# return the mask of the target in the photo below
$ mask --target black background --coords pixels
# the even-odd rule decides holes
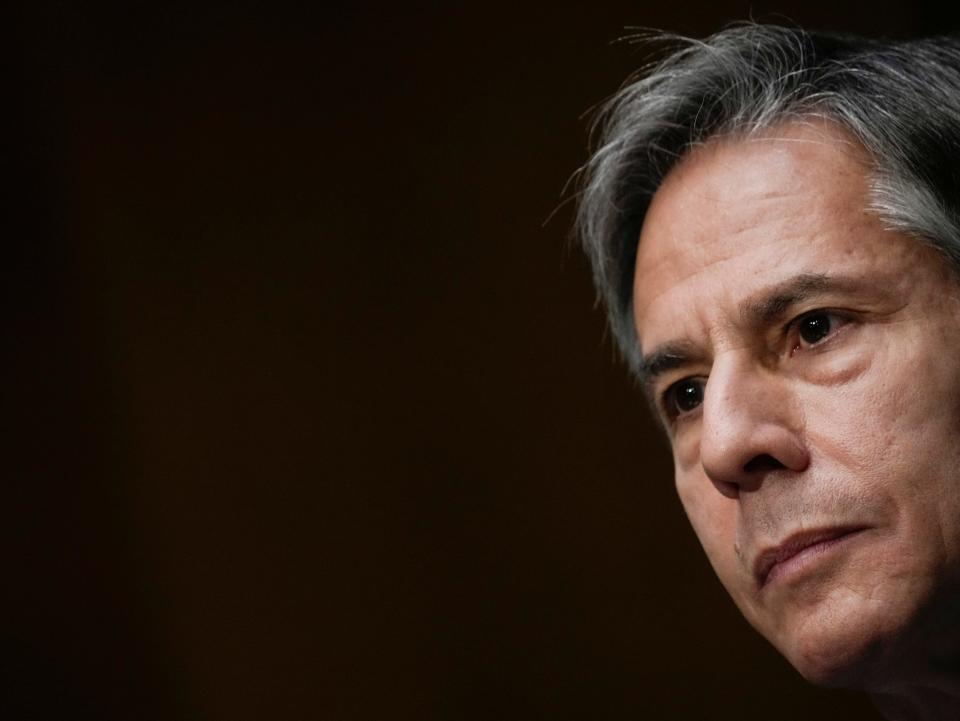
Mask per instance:
[[[14,227],[5,242],[9,442],[0,525],[2,718],[191,719],[478,719],[869,719],[876,715],[857,694],[812,689],[745,625],[710,570],[673,494],[669,455],[604,333],[585,263],[567,236],[572,214],[563,186],[585,156],[587,112],[645,60],[635,46],[610,42],[638,26],[703,35],[733,20],[786,18],[804,26],[899,37],[953,30],[959,20],[927,2],[544,3],[359,3],[333,8],[265,3],[24,3],[12,12],[13,48],[6,120]]]

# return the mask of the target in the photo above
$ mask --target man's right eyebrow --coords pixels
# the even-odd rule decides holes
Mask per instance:
[[[652,352],[642,358],[639,373],[641,383],[648,395],[652,395],[652,389],[659,377],[670,371],[692,365],[702,360],[702,353],[697,352],[693,345],[687,342],[673,342],[659,346]]]

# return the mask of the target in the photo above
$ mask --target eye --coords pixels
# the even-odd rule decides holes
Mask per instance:
[[[845,324],[845,319],[835,313],[823,310],[818,310],[806,314],[791,323],[793,327],[789,330],[796,334],[796,339],[793,344],[792,352],[816,346],[826,340]]]
[[[664,394],[664,403],[666,412],[671,418],[690,413],[703,403],[705,381],[703,379],[693,378],[686,378],[670,386]]]

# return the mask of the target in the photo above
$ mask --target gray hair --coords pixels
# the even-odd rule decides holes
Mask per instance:
[[[654,36],[654,40],[670,42],[673,50],[644,76],[626,85],[603,108],[594,127],[599,130],[595,153],[581,171],[577,231],[590,260],[599,297],[607,308],[611,329],[624,358],[635,372],[640,371],[640,354],[633,322],[632,289],[637,245],[646,210],[660,182],[688,149],[720,134],[750,134],[780,122],[818,117],[838,123],[865,147],[873,162],[871,209],[889,226],[936,246],[960,269],[960,40],[947,38],[892,42],[808,32],[798,29],[754,24],[731,27],[701,41],[671,36]]]

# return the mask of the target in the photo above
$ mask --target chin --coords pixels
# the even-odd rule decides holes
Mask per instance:
[[[823,687],[868,689],[881,677],[886,663],[895,656],[901,629],[889,619],[872,618],[868,610],[862,610],[856,615],[837,614],[809,619],[784,641],[774,643],[796,670],[809,682]]]
[[[871,653],[869,649],[860,648],[840,647],[834,643],[806,645],[786,655],[787,659],[806,680],[816,685],[831,688],[862,688],[869,684],[870,670],[877,653]]]

